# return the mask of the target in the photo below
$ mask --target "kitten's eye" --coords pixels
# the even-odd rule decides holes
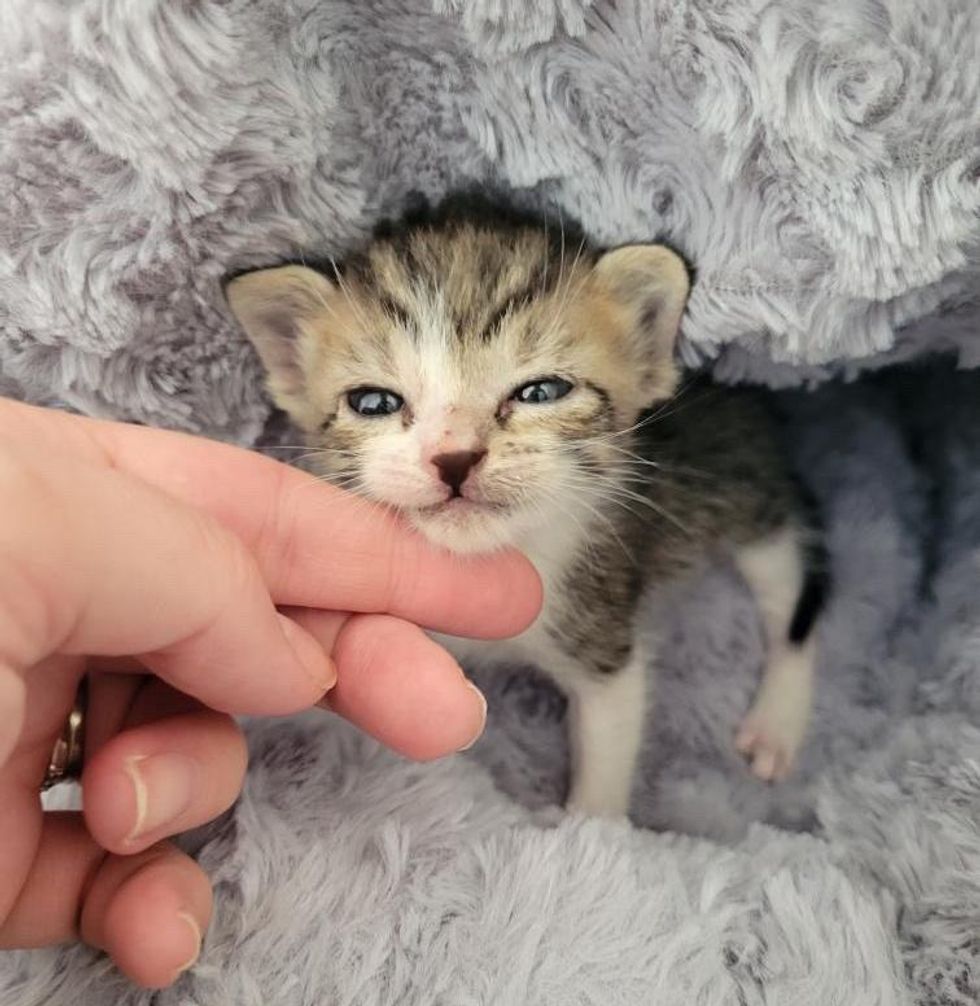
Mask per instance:
[[[556,377],[539,378],[520,387],[513,392],[511,398],[516,401],[529,404],[541,404],[553,402],[567,395],[572,389],[573,385],[566,380]]]
[[[347,400],[352,410],[364,417],[374,417],[391,415],[401,410],[404,404],[403,398],[394,392],[384,388],[359,388],[347,393]]]

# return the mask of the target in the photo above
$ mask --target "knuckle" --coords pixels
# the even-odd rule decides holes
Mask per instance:
[[[171,643],[153,651],[161,655],[186,646],[189,641],[208,635],[230,612],[253,611],[259,584],[253,560],[242,542],[230,531],[209,515],[194,508],[187,508],[187,520],[181,528],[181,540],[177,561],[193,563],[193,600],[182,631]]]
[[[208,595],[214,598],[215,618],[226,605],[237,605],[244,595],[253,594],[258,580],[253,558],[237,536],[203,511],[192,510],[192,554],[199,556],[202,573],[210,580]]]
[[[297,593],[298,587],[294,588],[294,584],[301,579],[303,566],[300,543],[303,538],[301,513],[296,490],[288,488],[289,469],[284,466],[275,475],[275,482],[269,495],[269,504],[253,539],[250,543],[260,567],[277,570],[278,591],[286,601]]]

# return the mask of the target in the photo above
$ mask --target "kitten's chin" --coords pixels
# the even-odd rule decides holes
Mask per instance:
[[[420,510],[409,511],[407,515],[418,530],[434,543],[456,553],[469,554],[490,552],[514,546],[517,532],[516,521],[505,511],[468,500],[457,499],[441,505]]]

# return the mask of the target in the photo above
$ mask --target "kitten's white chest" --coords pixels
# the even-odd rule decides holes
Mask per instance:
[[[477,666],[504,665],[533,665],[560,681],[572,671],[569,662],[555,642],[561,619],[566,610],[567,577],[582,545],[582,532],[576,527],[569,527],[568,522],[559,520],[546,528],[538,528],[516,545],[531,561],[541,577],[543,586],[543,603],[541,612],[533,624],[519,636],[503,640],[475,640],[441,635],[437,637],[464,665]]]

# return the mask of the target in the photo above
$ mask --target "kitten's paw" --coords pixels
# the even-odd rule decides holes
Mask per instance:
[[[749,762],[753,773],[762,780],[770,782],[784,779],[792,770],[806,733],[810,717],[812,697],[812,650],[793,650],[768,668],[754,702],[736,734],[735,747]]]
[[[752,773],[766,782],[780,781],[786,778],[792,770],[805,733],[805,722],[798,722],[797,718],[775,715],[763,706],[757,706],[745,717],[735,737],[735,748],[749,760]]]

